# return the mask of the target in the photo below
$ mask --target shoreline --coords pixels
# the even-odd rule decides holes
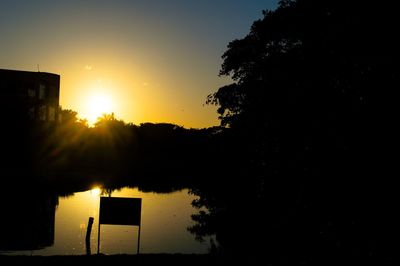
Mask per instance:
[[[208,254],[150,254],[128,255],[124,254],[116,255],[66,255],[44,256],[40,256],[36,255],[32,256],[16,255],[6,255],[0,254],[0,264],[3,265],[66,265],[117,265],[121,264],[143,265],[161,264],[168,265],[207,265],[216,263],[220,264],[229,262],[238,261],[237,259],[234,260],[219,256]]]

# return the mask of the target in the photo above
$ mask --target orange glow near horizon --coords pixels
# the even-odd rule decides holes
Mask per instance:
[[[189,128],[201,128],[218,124],[215,108],[211,106],[203,106],[207,93],[198,94],[197,90],[189,90],[181,92],[177,89],[175,76],[167,72],[168,67],[149,66],[154,72],[153,76],[142,70],[135,64],[120,61],[119,65],[110,57],[104,56],[103,60],[92,58],[88,60],[91,64],[83,63],[77,66],[67,61],[62,68],[52,71],[61,75],[60,94],[60,103],[63,109],[71,109],[77,112],[80,119],[87,119],[89,126],[93,126],[99,116],[114,113],[115,117],[127,123],[139,124],[148,122],[155,123],[170,123]],[[186,77],[182,77],[180,82],[182,83],[181,87],[188,88],[194,86],[213,87],[209,85],[196,83],[192,84]]]

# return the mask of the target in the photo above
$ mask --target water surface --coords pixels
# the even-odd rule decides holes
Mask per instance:
[[[47,209],[51,201],[43,201],[27,208],[37,208],[41,211],[35,211],[29,215],[33,216],[21,226],[25,229],[22,241],[30,240],[32,231],[40,232],[41,237],[46,236],[47,242],[39,241],[35,239],[37,247],[33,244],[29,246],[16,244],[13,248],[7,249],[0,245],[1,254],[26,255],[77,255],[86,254],[87,248],[85,243],[86,229],[89,217],[94,217],[94,222],[91,234],[90,249],[92,254],[97,253],[98,220],[100,196],[124,197],[131,197],[142,198],[141,234],[140,241],[140,253],[207,253],[209,249],[209,242],[199,243],[192,234],[187,231],[187,227],[193,224],[190,216],[198,211],[190,205],[196,196],[189,194],[187,189],[166,194],[159,194],[151,192],[142,192],[135,188],[124,188],[106,195],[99,187],[83,192],[79,192],[67,197],[59,197],[56,207]],[[100,252],[107,254],[137,254],[138,226],[102,225],[100,231],[101,233]],[[43,216],[47,217],[47,223],[40,221]],[[46,215],[43,215],[43,209],[47,210]],[[44,229],[42,224],[49,224]],[[4,226],[2,231],[8,230]]]

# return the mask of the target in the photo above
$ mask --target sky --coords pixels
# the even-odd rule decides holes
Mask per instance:
[[[160,123],[164,122],[176,124],[188,128],[203,128],[220,124],[215,106],[205,105],[206,97],[224,85],[231,83],[230,78],[218,76],[222,61],[221,57],[230,41],[246,37],[254,20],[262,19],[262,10],[274,10],[277,6],[278,0],[158,0],[127,1],[121,0],[107,1],[79,0],[60,1],[56,0],[43,1],[0,0],[0,69],[10,69],[56,73],[61,76],[60,93],[60,104],[62,108],[77,111],[80,118],[87,118],[91,124],[99,114],[114,112],[116,117],[130,123],[138,124],[146,122]]]

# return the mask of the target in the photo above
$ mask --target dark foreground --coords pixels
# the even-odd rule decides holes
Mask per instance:
[[[148,254],[144,255],[99,255],[87,256],[83,255],[77,256],[14,256],[0,255],[0,265],[4,266],[11,265],[58,265],[56,266],[67,265],[71,266],[74,265],[92,265],[96,266],[101,265],[111,265],[113,266],[120,265],[195,265],[232,264],[234,260],[236,263],[238,260],[223,258],[210,255],[196,255],[192,254],[188,255],[184,254]],[[258,262],[256,261],[247,260],[243,261],[247,264],[255,264]]]

